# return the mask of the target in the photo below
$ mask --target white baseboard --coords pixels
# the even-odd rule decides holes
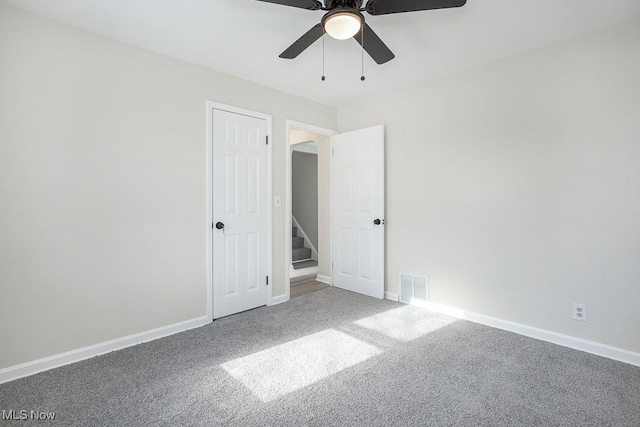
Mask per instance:
[[[399,300],[399,298],[397,294],[385,291],[384,296],[384,298],[393,301],[398,302]]]
[[[332,282],[331,277],[330,277],[323,275],[318,274],[316,278],[316,281],[330,285],[332,285]]]
[[[537,339],[604,357],[623,362],[640,367],[640,353],[627,350],[600,343],[579,338],[543,329],[475,313],[465,311],[461,309],[451,307],[433,303],[426,303],[425,307],[429,309],[443,314],[500,329]]]
[[[191,329],[203,326],[213,321],[206,316],[201,317],[116,339],[55,355],[6,368],[0,370],[0,384],[48,370],[84,360],[103,354],[122,349],[171,335]]]
[[[82,348],[6,368],[0,370],[0,384],[58,367],[73,363],[113,351],[136,345],[202,326],[212,322],[207,316],[189,320]],[[619,348],[538,328],[474,313],[451,307],[433,303],[428,303],[426,308],[443,314],[508,331],[608,358],[640,367],[640,353]],[[287,301],[287,294],[271,298],[271,306]],[[398,295],[385,291],[385,298],[394,301],[398,301]],[[318,275],[318,281],[330,284],[331,279],[326,276]]]
[[[289,299],[286,294],[281,294],[283,295],[276,296],[271,298],[271,300],[269,304],[271,306],[275,305],[288,301]]]

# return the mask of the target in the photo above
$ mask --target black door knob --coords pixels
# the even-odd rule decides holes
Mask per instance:
[[[215,226],[217,228],[215,229],[221,230],[219,229],[224,229],[225,226],[224,223],[220,222],[217,222]]]
[[[381,220],[380,219],[376,219],[373,221],[375,225],[379,225],[381,224]]]

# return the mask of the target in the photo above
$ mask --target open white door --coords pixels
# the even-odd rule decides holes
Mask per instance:
[[[267,303],[267,147],[266,134],[267,124],[264,119],[213,109],[213,220],[214,224],[213,237],[213,319],[261,306]]]
[[[332,246],[333,261],[332,284],[338,287],[382,299],[384,295],[384,128],[383,125],[332,136],[333,157],[332,172]]]

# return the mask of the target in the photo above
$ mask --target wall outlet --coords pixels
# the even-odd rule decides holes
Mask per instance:
[[[586,322],[587,320],[587,308],[586,304],[573,303],[573,319],[576,320]]]

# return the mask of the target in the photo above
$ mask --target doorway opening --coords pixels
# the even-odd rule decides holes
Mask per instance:
[[[288,296],[292,298],[327,287],[331,285],[331,138],[337,132],[287,120],[287,203],[289,223],[287,234],[287,268]]]
[[[318,213],[319,203],[318,160],[318,143],[314,141],[291,143],[292,171],[292,266],[296,272],[305,270],[317,274],[318,258]],[[298,131],[291,131],[295,135]]]

